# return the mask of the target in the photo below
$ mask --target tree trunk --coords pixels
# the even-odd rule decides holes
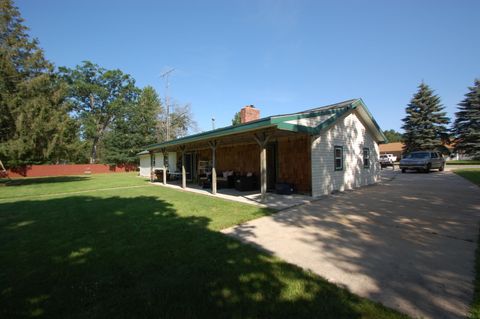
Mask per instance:
[[[95,164],[97,160],[97,146],[99,139],[100,138],[96,137],[93,139],[93,143],[91,151],[90,164]]]

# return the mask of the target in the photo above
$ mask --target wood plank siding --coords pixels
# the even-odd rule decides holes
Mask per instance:
[[[297,136],[284,137],[277,139],[277,145],[278,153],[277,157],[278,163],[278,171],[277,182],[284,182],[293,183],[298,192],[307,193],[311,193],[311,150],[310,137],[307,135],[295,135]]]
[[[301,134],[292,135],[273,138],[271,143],[276,144],[277,150],[275,160],[277,164],[276,178],[277,182],[285,182],[294,184],[298,192],[311,194],[311,151],[310,136]],[[217,173],[230,170],[243,174],[251,172],[260,177],[260,147],[256,142],[233,145],[219,145],[216,151],[216,163]],[[200,149],[196,151],[197,157],[197,166],[199,161],[211,160],[211,149]],[[272,156],[268,152],[268,156]]]

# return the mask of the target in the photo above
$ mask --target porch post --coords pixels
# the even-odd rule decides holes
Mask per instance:
[[[166,185],[167,183],[167,176],[166,172],[167,168],[165,165],[165,160],[164,160],[167,155],[168,157],[168,153],[167,153],[165,148],[163,148],[162,151],[162,153],[164,157],[162,161],[163,163],[163,167],[162,171],[163,175],[163,184]]]
[[[154,181],[153,174],[154,173],[153,170],[153,158],[154,154],[153,151],[149,151],[150,155],[150,182],[153,182]]]
[[[266,146],[270,138],[270,134],[268,136],[266,132],[261,133],[263,134],[254,134],[254,138],[260,147],[260,175],[261,197],[261,201],[265,201],[266,197],[267,185],[267,169],[266,150]]]
[[[185,189],[186,187],[186,177],[185,160],[185,146],[182,145],[180,148],[182,159],[182,165],[181,170],[182,168],[182,188]]]
[[[211,180],[212,194],[216,195],[217,191],[217,184],[216,165],[216,153],[217,141],[215,140],[216,141],[211,141],[210,140],[209,145],[212,151],[212,169]]]

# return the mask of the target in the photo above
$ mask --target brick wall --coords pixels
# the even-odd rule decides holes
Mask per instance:
[[[136,165],[123,165],[113,166],[101,164],[70,164],[66,165],[30,165],[14,169],[7,170],[10,178],[32,177],[53,176],[79,175],[88,174],[111,173],[121,173],[133,171],[136,171],[137,167]]]

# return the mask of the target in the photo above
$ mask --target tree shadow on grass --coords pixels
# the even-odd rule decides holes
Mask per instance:
[[[91,178],[87,176],[58,176],[56,177],[47,177],[35,178],[17,179],[13,179],[6,182],[5,186],[22,186],[39,184],[62,183],[71,182],[86,181]]]
[[[151,197],[122,198],[118,197],[101,198],[86,196],[71,197],[0,204],[0,317],[7,318],[29,317],[65,318],[337,318],[357,318],[369,307],[378,318],[382,315],[382,309],[293,266],[279,261],[262,252],[208,228],[210,219],[177,212],[170,203]]]

